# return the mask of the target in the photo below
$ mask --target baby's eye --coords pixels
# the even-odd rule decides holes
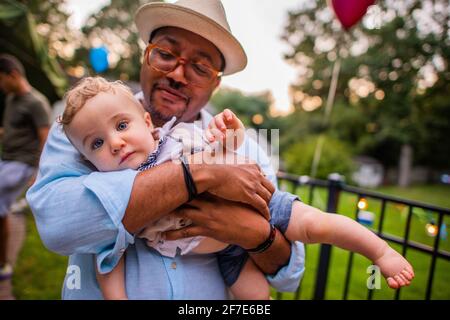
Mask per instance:
[[[121,121],[117,126],[117,130],[120,131],[124,130],[128,127],[128,123],[124,121]]]
[[[92,142],[91,147],[94,151],[95,150],[99,148],[103,145],[103,139],[96,139]]]

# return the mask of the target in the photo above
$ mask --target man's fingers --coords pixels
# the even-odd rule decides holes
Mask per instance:
[[[198,226],[188,226],[182,229],[167,231],[163,233],[163,237],[167,240],[176,240],[191,237],[202,235],[203,235],[204,231],[202,227]]]
[[[262,179],[262,183],[265,188],[272,194],[275,192],[275,188],[271,181],[269,180],[265,177]]]
[[[268,204],[270,202],[272,195],[273,194],[264,187],[265,186],[261,186],[257,192],[260,197]]]
[[[203,201],[196,198],[192,199],[190,202],[186,203],[191,207],[198,208],[202,202]]]
[[[267,204],[266,201],[257,194],[255,194],[253,198],[251,203],[248,204],[252,205],[256,210],[258,210],[261,215],[267,220],[271,219],[270,218],[270,212]]]
[[[195,225],[199,226],[203,226],[207,224],[208,220],[205,218],[205,214],[202,210],[202,206],[201,201],[193,199],[190,203],[189,201],[189,207],[185,206],[181,208],[176,210],[177,213],[176,213],[179,218],[188,219]]]

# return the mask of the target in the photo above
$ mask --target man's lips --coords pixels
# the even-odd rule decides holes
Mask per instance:
[[[189,97],[181,92],[170,87],[165,85],[158,85],[155,90],[159,90],[163,98],[171,101],[175,102],[179,100],[188,101]]]
[[[120,162],[119,165],[121,164],[129,158],[129,156],[130,156],[136,152],[130,152],[128,153],[127,153],[122,157]]]

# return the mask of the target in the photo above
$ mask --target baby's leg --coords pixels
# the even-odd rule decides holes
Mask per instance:
[[[128,298],[126,294],[125,283],[125,269],[124,256],[122,256],[119,262],[115,268],[109,273],[105,274],[100,274],[96,267],[96,274],[99,285],[105,300],[127,300]]]
[[[256,266],[250,258],[246,262],[240,273],[238,278],[234,284],[230,287],[230,291],[231,291],[235,299],[240,300],[267,300],[270,298],[270,294],[269,285],[264,275],[260,269]]]
[[[218,252],[226,248],[229,245],[222,242],[216,240],[212,238],[204,238],[192,251],[193,253],[200,254],[206,254]]]
[[[329,214],[307,205],[299,201],[294,201],[292,207],[291,218],[285,235],[291,241],[297,240],[306,243],[325,243],[337,246],[341,248],[362,254],[380,267],[381,272],[386,278],[389,286],[395,289],[405,285],[409,285],[414,276],[413,268],[407,260],[389,246],[385,241],[378,237],[371,231],[355,221],[345,216],[337,214]]]

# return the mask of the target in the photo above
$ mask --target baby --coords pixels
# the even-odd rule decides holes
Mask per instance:
[[[67,107],[60,121],[68,138],[81,155],[100,171],[111,171],[129,169],[145,170],[166,161],[177,160],[186,152],[191,153],[211,148],[210,143],[219,144],[220,149],[236,149],[242,142],[244,128],[241,121],[228,109],[213,118],[205,133],[192,124],[180,123],[173,127],[175,118],[161,128],[154,130],[150,116],[134,97],[130,90],[119,82],[110,82],[98,77],[85,79],[67,93]],[[336,214],[328,214],[304,204],[294,195],[276,190],[273,194],[269,206],[271,216],[270,223],[272,235],[275,226],[281,231],[289,241],[300,241],[304,243],[327,243],[362,254],[379,266],[390,287],[395,289],[410,283],[414,276],[413,268],[404,258],[373,233],[350,218]],[[263,274],[248,257],[248,253],[239,247],[222,243],[211,238],[197,237],[173,241],[165,241],[161,235],[164,231],[181,228],[191,223],[169,214],[159,220],[154,222],[141,231],[138,236],[146,239],[147,244],[164,255],[218,253],[219,266],[225,281],[235,299],[269,299],[269,286]],[[124,261],[122,257],[117,266],[108,274],[96,274],[104,299],[127,299],[124,272]]]

